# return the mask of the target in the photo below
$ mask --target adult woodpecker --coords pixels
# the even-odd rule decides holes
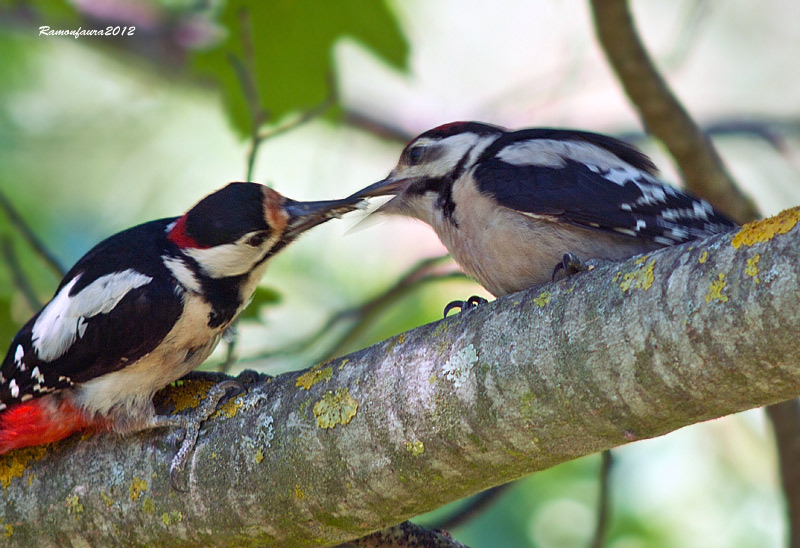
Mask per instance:
[[[568,270],[579,269],[589,260],[619,260],[655,249],[731,230],[735,224],[702,200],[661,181],[653,162],[636,148],[611,137],[582,131],[544,128],[513,131],[479,122],[456,122],[434,128],[416,137],[404,148],[399,161],[388,177],[355,193],[354,197],[395,195],[375,212],[410,216],[429,223],[460,266],[492,294],[500,296],[551,280],[562,263]]]
[[[217,385],[195,417],[155,415],[152,394],[200,365],[211,354],[224,332],[248,304],[270,259],[304,231],[355,208],[358,199],[315,202],[296,202],[261,184],[234,182],[204,198],[181,217],[151,221],[116,234],[95,246],[66,274],[49,303],[23,326],[14,338],[0,368],[0,454],[16,448],[53,442],[85,428],[102,428],[124,433],[165,426],[185,427],[184,444],[171,465],[171,478],[195,443],[200,423],[213,411],[230,383]]]

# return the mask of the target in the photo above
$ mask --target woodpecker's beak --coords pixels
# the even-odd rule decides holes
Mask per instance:
[[[362,206],[363,199],[354,195],[345,199],[325,201],[301,202],[286,198],[282,208],[288,215],[286,231],[286,236],[292,238],[312,228],[333,218],[337,218],[346,213],[357,209]]]
[[[409,178],[393,178],[390,176],[385,179],[368,186],[353,194],[350,198],[362,198],[392,195],[396,195],[406,186],[409,181]]]

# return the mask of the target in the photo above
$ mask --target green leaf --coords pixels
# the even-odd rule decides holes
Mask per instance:
[[[2,361],[3,351],[8,348],[19,326],[13,321],[11,314],[11,305],[10,300],[0,295],[0,361]]]
[[[395,18],[383,0],[265,0],[259,1],[229,0],[219,21],[228,31],[228,39],[212,50],[195,54],[193,61],[194,69],[200,74],[212,77],[221,86],[226,109],[236,130],[243,135],[250,135],[252,121],[245,93],[232,61],[245,62],[242,34],[249,26],[242,27],[242,12],[250,24],[253,51],[254,78],[260,99],[260,105],[270,116],[272,122],[293,111],[306,110],[320,104],[330,95],[329,77],[333,72],[332,48],[340,38],[350,37],[360,42],[393,66],[403,69],[407,68],[408,44]]]
[[[278,304],[281,300],[281,295],[274,289],[258,286],[255,292],[252,300],[239,317],[242,319],[249,320],[257,320],[259,311],[262,306]]]

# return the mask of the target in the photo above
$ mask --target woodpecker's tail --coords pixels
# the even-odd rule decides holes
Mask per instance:
[[[45,444],[60,440],[67,437],[73,433],[91,426],[99,426],[98,421],[89,418],[66,399],[45,396],[10,406],[7,410],[0,412],[0,454],[19,448]]]

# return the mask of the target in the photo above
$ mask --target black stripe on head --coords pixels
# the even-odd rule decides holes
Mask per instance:
[[[270,228],[265,219],[263,187],[259,184],[238,182],[230,184],[204,198],[187,213],[185,230],[187,235],[203,247],[211,247],[234,242],[248,233],[258,231],[269,232]]]

